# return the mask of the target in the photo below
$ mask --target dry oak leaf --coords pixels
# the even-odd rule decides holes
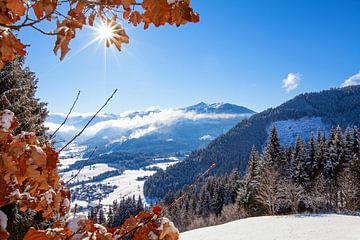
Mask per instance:
[[[132,11],[129,17],[129,22],[133,24],[135,26],[136,26],[142,22],[142,15],[141,13],[137,11],[133,11],[133,13]]]
[[[200,18],[199,19],[199,14],[195,13],[191,7],[185,2],[184,1],[180,1],[175,3],[173,8],[172,11],[172,22],[173,22],[178,26],[185,24],[189,22],[199,22]]]
[[[17,120],[14,114],[14,113],[9,110],[5,109],[6,110],[0,111],[0,130],[3,131],[10,131],[16,128],[18,124]]]
[[[0,28],[0,60],[1,64],[0,65],[3,66],[4,62],[5,61],[14,60],[16,56],[16,55],[21,56],[25,56],[26,53],[24,49],[25,49],[25,45],[20,42],[20,40],[15,37],[9,30]]]
[[[47,157],[45,153],[44,152],[41,147],[33,145],[34,146],[30,146],[30,151],[31,151],[30,155],[30,159],[32,159],[33,163],[39,167],[45,167],[47,163]]]
[[[68,239],[68,235],[67,237],[65,230],[61,228],[55,229],[41,230],[37,230],[33,227],[31,227],[25,235],[23,240],[61,240]]]
[[[42,19],[44,17],[48,19],[49,20],[51,20],[51,16],[57,7],[57,0],[43,0],[35,3],[32,7],[33,10],[38,20]]]
[[[26,8],[24,5],[24,2],[21,0],[10,0],[12,1],[8,1],[6,5],[8,9],[10,9],[12,13],[14,13],[18,18],[18,19],[25,14]]]
[[[159,238],[161,240],[178,240],[179,238],[179,232],[178,230],[170,220],[164,217],[161,220],[161,224],[159,228],[157,229],[161,231]]]
[[[5,230],[7,229],[4,229],[1,225],[0,228],[0,238],[1,240],[5,240],[9,238],[10,236],[10,234]]]
[[[88,23],[91,27],[92,26],[94,25],[95,15],[96,17],[96,12],[94,11],[89,15],[88,19]]]
[[[53,50],[56,55],[59,49],[60,49],[61,54],[60,56],[60,60],[63,60],[65,56],[70,50],[70,49],[68,46],[71,39],[75,38],[75,30],[68,27],[64,23],[57,22],[57,30],[58,34],[57,35],[57,39],[55,43],[55,46]]]
[[[136,4],[136,0],[121,0],[121,4],[122,4],[125,11],[130,11],[130,6],[134,4]]]
[[[144,25],[144,29],[148,28],[150,23],[152,23],[157,27],[166,23],[170,22],[171,18],[171,14],[172,6],[168,4],[167,0],[143,0],[142,5],[144,10],[143,17]]]

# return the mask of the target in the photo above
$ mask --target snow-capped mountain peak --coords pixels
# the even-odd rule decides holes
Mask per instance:
[[[106,151],[128,151],[145,152],[149,151],[165,153],[172,152],[186,152],[203,146],[216,137],[224,133],[243,119],[250,116],[255,112],[244,107],[226,103],[217,103],[209,104],[203,102],[186,108],[177,108],[161,109],[157,107],[152,107],[145,110],[129,111],[117,115],[104,113],[95,118],[79,140],[81,144],[101,146]],[[57,140],[65,140],[71,137],[85,125],[92,116],[92,114],[72,114],[69,118],[67,122],[59,132]],[[46,123],[50,131],[54,130],[60,125],[66,114],[50,114]],[[172,138],[172,142],[167,140]]]

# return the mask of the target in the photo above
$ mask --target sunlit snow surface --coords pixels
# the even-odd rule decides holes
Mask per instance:
[[[92,177],[98,176],[98,175],[107,171],[117,170],[114,168],[110,167],[106,164],[91,164],[93,165],[86,166],[80,171],[78,175],[76,175],[78,172],[78,170],[67,171],[63,173],[60,173],[61,178],[66,182],[68,180],[74,176],[76,176],[74,179],[74,181],[83,181],[92,179]],[[76,160],[83,160],[80,158]]]
[[[330,214],[328,215],[311,215],[305,216],[301,215],[291,216],[273,216],[249,218],[231,222],[226,224],[198,229],[182,233],[179,240],[360,240],[360,217],[356,216],[349,216]]]
[[[285,146],[289,144],[293,144],[299,134],[303,140],[309,139],[311,133],[316,134],[318,130],[322,131],[327,129],[326,134],[327,134],[330,127],[329,125],[324,123],[320,117],[304,117],[296,120],[292,119],[280,121],[276,121],[272,123],[267,126],[267,132],[269,135],[273,126],[275,126],[280,140],[282,145]]]

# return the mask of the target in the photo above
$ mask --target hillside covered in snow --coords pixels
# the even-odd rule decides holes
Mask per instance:
[[[235,221],[220,225],[198,229],[182,233],[179,240],[356,240],[360,239],[360,217],[356,216],[350,216],[330,214],[328,215],[302,215],[280,216],[272,216],[248,218]]]

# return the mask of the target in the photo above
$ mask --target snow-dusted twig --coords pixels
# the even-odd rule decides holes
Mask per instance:
[[[80,93],[80,91],[78,91],[78,93],[69,111],[64,120],[56,130],[51,134],[49,138],[52,139],[54,138],[57,132],[61,129],[68,119],[73,110],[74,106],[75,106],[77,101],[78,101]]]
[[[67,147],[82,134],[85,130],[95,118],[100,112],[109,102],[115,94],[117,91],[117,89],[115,89],[111,96],[107,99],[107,100],[101,107],[91,118],[86,124],[81,131],[77,134],[67,143],[58,151],[59,153],[65,149]]]
[[[80,173],[85,166],[93,156],[96,151],[97,147],[98,146],[95,146],[89,157],[86,159],[76,174],[69,179],[65,184],[66,185],[76,178]]]

